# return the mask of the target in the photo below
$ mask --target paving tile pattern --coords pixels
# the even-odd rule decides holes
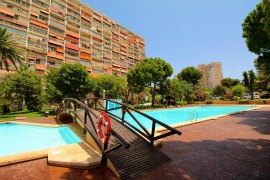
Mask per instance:
[[[171,136],[164,139],[163,147],[160,149],[174,160],[172,162],[146,174],[138,179],[204,179],[239,179],[243,180],[252,179],[270,179],[270,106],[243,113],[225,117],[189,126],[182,127],[177,129],[183,132],[182,136]]]

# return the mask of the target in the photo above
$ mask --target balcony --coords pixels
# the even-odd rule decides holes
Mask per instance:
[[[93,18],[98,21],[101,22],[102,22],[102,19],[101,18],[94,15]]]
[[[71,49],[76,50],[77,50],[78,52],[79,48],[77,45],[69,44],[71,43],[66,43],[65,45],[66,47]]]
[[[114,48],[113,46],[112,50],[113,52],[120,53],[120,50],[118,48]]]
[[[48,53],[47,51],[47,56],[59,59],[64,60],[64,54],[62,53],[58,53],[53,51],[49,51]]]
[[[14,15],[14,12],[8,9],[1,7],[0,8],[0,12],[8,15],[14,17],[15,13]]]
[[[76,33],[69,30],[66,30],[66,34],[79,39],[79,35]]]
[[[85,59],[91,61],[92,60],[92,56],[89,54],[81,53],[80,56],[80,58]]]
[[[90,22],[92,21],[92,15],[84,10],[81,10],[81,17]]]
[[[50,37],[48,42],[56,45],[63,46],[64,46],[64,41],[62,41],[56,38],[52,38]]]
[[[46,69],[46,68],[45,64],[35,64],[35,69],[37,70],[41,70],[45,71]]]
[[[31,16],[30,21],[30,23],[37,25],[39,27],[45,28],[48,29],[48,24],[39,22],[40,21],[34,20],[33,20]]]
[[[75,55],[71,55],[66,53],[65,55],[66,59],[67,60],[68,59],[72,59],[70,60],[74,59],[72,60],[78,60],[79,58],[79,56]]]
[[[66,15],[66,11],[63,10],[55,6],[51,6],[51,11],[56,12],[54,13],[62,14],[60,15],[64,16]]]
[[[80,47],[80,50],[83,54],[83,52],[91,55],[91,50],[89,49],[87,49]]]
[[[102,42],[102,39],[98,38],[94,36],[92,36],[92,40],[100,42]]]
[[[4,15],[1,15],[0,13],[0,20],[4,20],[8,21],[13,25],[14,23],[15,27],[17,23],[19,26],[23,26],[24,26],[25,30],[27,26],[28,28],[28,24],[23,22],[21,22],[15,19],[8,17]],[[21,28],[23,27],[19,27]]]

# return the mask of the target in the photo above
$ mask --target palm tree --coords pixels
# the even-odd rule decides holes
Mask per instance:
[[[4,69],[3,68],[2,66],[4,65],[6,70],[9,71],[9,60],[15,67],[17,71],[18,69],[16,62],[17,63],[22,64],[23,56],[23,50],[19,48],[18,47],[18,43],[13,39],[12,38],[12,34],[8,32],[7,31],[7,30],[0,27],[0,69]]]
[[[255,81],[256,77],[253,71],[254,70],[249,70],[251,71],[245,72],[247,71],[243,72],[244,79],[243,80],[244,86],[248,88],[251,94],[251,100],[253,100],[253,94],[255,86]]]

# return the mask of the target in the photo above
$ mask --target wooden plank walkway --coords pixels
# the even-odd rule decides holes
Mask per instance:
[[[140,136],[136,134],[130,130],[121,123],[115,119],[111,118],[112,128],[120,135],[130,144],[130,148],[126,149],[123,147],[111,152],[107,156],[112,163],[119,174],[121,179],[133,179],[158,167],[162,165],[171,161],[169,157],[163,153]],[[117,141],[112,135],[109,141],[110,142],[108,148],[117,142]],[[88,119],[86,125],[93,134],[95,134],[93,128]],[[83,119],[84,112],[78,113],[80,119]],[[100,113],[96,111],[97,115]],[[92,119],[95,121],[97,119]]]

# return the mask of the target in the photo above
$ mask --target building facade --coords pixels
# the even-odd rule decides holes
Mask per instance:
[[[145,58],[145,43],[143,38],[132,32],[104,15],[84,4],[76,0],[0,0],[0,27],[5,28],[12,33],[14,38],[19,42],[21,47],[26,49],[26,59],[29,67],[35,70],[38,74],[45,75],[49,69],[60,67],[62,63],[80,63],[84,65],[89,73],[93,76],[100,74],[106,74],[120,76],[126,76],[128,70],[136,64]]]
[[[200,82],[202,86],[210,88],[214,88],[216,86],[221,84],[221,81],[223,78],[222,63],[220,62],[212,62],[212,63],[205,65],[207,64],[200,64],[198,65],[198,69],[201,71],[203,76],[202,77],[201,82]]]

